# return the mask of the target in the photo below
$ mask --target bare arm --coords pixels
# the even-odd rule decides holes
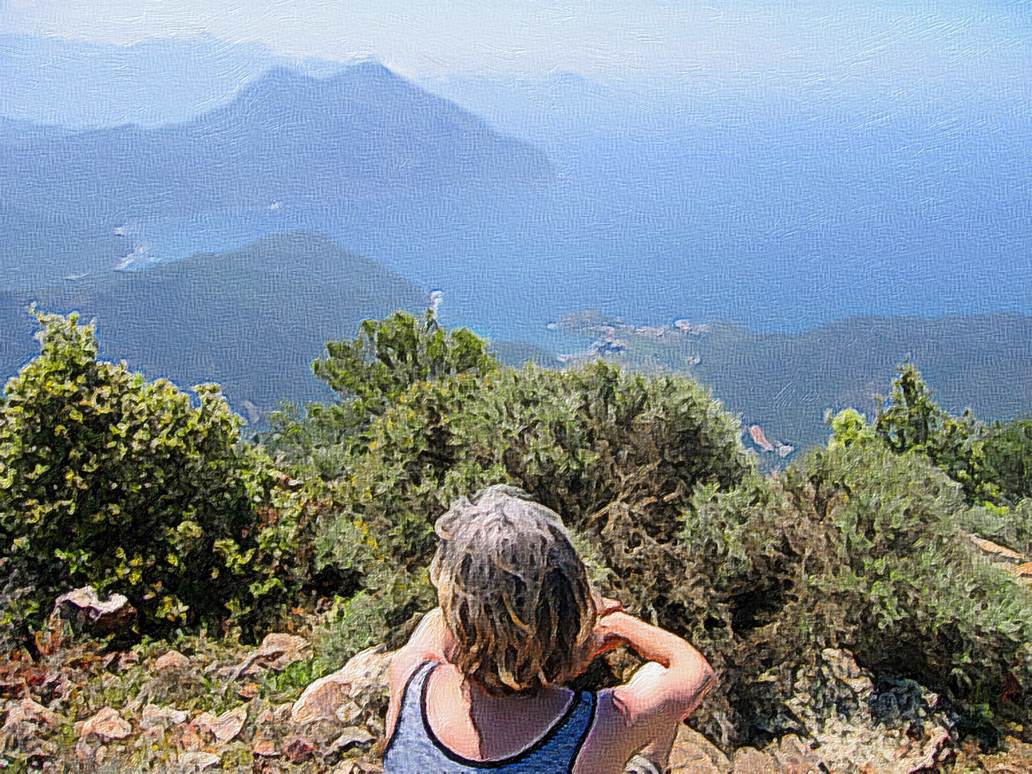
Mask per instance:
[[[684,639],[623,612],[615,612],[601,618],[596,631],[625,643],[650,663],[639,669],[628,683],[612,689],[609,698],[612,703],[615,726],[612,730],[618,743],[629,755],[643,748],[659,734],[686,719],[697,707],[705,695],[717,682],[715,673],[703,655]]]

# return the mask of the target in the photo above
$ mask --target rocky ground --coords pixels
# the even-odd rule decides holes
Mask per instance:
[[[256,649],[191,637],[174,650],[162,643],[145,643],[121,650],[81,634],[91,627],[102,631],[117,623],[120,607],[82,594],[59,605],[49,633],[37,637],[37,655],[20,654],[0,663],[0,694],[3,698],[0,734],[0,769],[63,772],[185,772],[218,771],[279,772],[378,772],[386,701],[385,673],[391,653],[381,645],[356,654],[340,670],[314,679],[309,640],[294,633],[270,633]],[[901,772],[944,770],[1011,773],[1032,771],[1032,744],[1021,741],[1022,729],[1015,728],[997,751],[987,752],[962,737],[938,697],[909,680],[875,680],[844,651],[826,650],[821,666],[796,674],[794,698],[776,725],[797,730],[760,748],[742,747],[729,756],[688,726],[681,728],[672,758],[673,772]]]

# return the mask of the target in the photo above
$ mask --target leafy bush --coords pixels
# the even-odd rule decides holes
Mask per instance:
[[[953,417],[934,402],[931,392],[914,363],[903,363],[900,367],[888,401],[880,406],[874,424],[875,432],[897,453],[912,452],[923,454],[951,478],[961,484],[969,502],[997,501],[1001,494],[999,484],[987,460],[986,429],[967,408],[961,417]]]
[[[814,451],[788,481],[795,492],[811,491],[829,504],[824,521],[831,539],[807,571],[806,583],[812,587],[812,605],[830,611],[837,639],[832,646],[850,648],[870,667],[912,677],[968,706],[982,703],[999,706],[1008,693],[1029,696],[1032,691],[1032,595],[1002,570],[990,566],[973,551],[960,530],[971,510],[958,486],[916,454],[896,456],[879,444],[862,444]]]
[[[1024,499],[1032,499],[1032,419],[1025,418],[1012,421],[994,423],[985,435],[986,465],[1004,503],[1015,504]]]
[[[682,586],[687,558],[677,550],[675,536],[698,484],[723,491],[749,478],[762,489],[752,455],[742,448],[738,422],[692,380],[681,377],[648,378],[627,374],[610,364],[600,363],[562,373],[530,367],[517,371],[500,369],[481,375],[467,373],[413,385],[371,424],[335,482],[329,485],[334,504],[320,523],[317,545],[320,565],[359,574],[364,592],[340,605],[340,640],[351,650],[359,645],[352,637],[385,619],[403,621],[420,608],[411,600],[432,599],[424,570],[435,544],[431,523],[458,496],[500,481],[520,487],[564,516],[595,580],[634,608],[684,628],[691,579]],[[699,557],[698,577],[705,578],[718,567]],[[728,598],[748,584],[745,578],[728,592]],[[706,605],[691,605],[692,621]],[[385,567],[394,573],[393,582],[382,574]],[[683,596],[669,603],[675,589]],[[752,513],[759,524],[761,508]],[[361,634],[361,643],[374,636]]]
[[[692,639],[725,676],[695,721],[730,746],[775,729],[795,672],[819,659],[823,647],[850,648],[873,669],[915,677],[966,705],[1014,709],[1032,684],[1029,673],[1030,608],[1027,591],[971,553],[958,528],[972,511],[958,486],[926,459],[927,442],[895,453],[883,436],[897,419],[884,420],[881,433],[854,410],[833,418],[833,441],[779,477],[763,478],[741,445],[739,424],[690,378],[632,376],[606,363],[563,372],[497,369],[414,382],[364,427],[328,488],[333,503],[319,520],[317,563],[357,577],[361,592],[337,603],[342,653],[395,629],[430,594],[423,572],[434,543],[431,524],[455,497],[498,482],[519,486],[562,515],[590,555],[593,577],[635,611]]]
[[[239,443],[240,419],[232,413],[215,385],[197,386],[198,405],[167,380],[148,382],[122,364],[98,362],[95,329],[78,325],[75,314],[68,318],[40,313],[42,353],[9,382],[0,409],[0,533],[6,560],[32,590],[8,615],[37,623],[57,594],[79,585],[92,583],[100,592],[123,592],[140,611],[144,630],[222,619],[229,604],[275,587],[276,565],[268,564],[256,575],[258,557],[273,561],[290,539],[283,529],[257,530],[257,509],[269,496],[276,479],[263,454]]]
[[[1001,544],[1026,556],[1032,556],[1032,499],[1024,499],[1012,507],[999,506],[988,503],[970,509],[962,523],[964,527],[979,536]]]
[[[737,423],[697,383],[682,377],[647,378],[629,375],[610,365],[601,362],[579,370],[556,372],[529,366],[523,370],[498,369],[482,375],[462,374],[433,382],[416,383],[370,425],[364,442],[332,489],[341,514],[319,538],[324,561],[350,563],[342,536],[356,523],[388,544],[383,548],[412,567],[425,561],[432,546],[431,524],[453,498],[494,482],[518,485],[561,514],[575,529],[589,524],[600,510],[617,502],[652,504],[645,525],[657,540],[668,540],[675,530],[679,502],[686,502],[696,482],[711,481],[730,486],[753,468],[753,457],[742,448]]]
[[[447,332],[439,325],[433,312],[429,309],[422,323],[406,312],[397,312],[383,321],[365,320],[354,340],[332,341],[326,344],[327,354],[313,363],[313,372],[340,396],[340,401],[330,405],[310,404],[304,417],[299,409],[289,406],[272,416],[273,429],[261,439],[294,465],[331,479],[339,470],[343,452],[362,438],[361,432],[376,417],[382,415],[410,385],[461,373],[486,373],[498,367],[498,362],[488,351],[486,343],[465,328]]]
[[[691,378],[632,375],[604,362],[566,371],[500,368],[471,333],[449,334],[405,315],[366,324],[358,340],[333,346],[322,374],[341,392],[342,402],[283,422],[273,440],[297,468],[297,480],[279,474],[262,450],[239,444],[239,423],[214,388],[199,388],[200,406],[166,382],[148,383],[122,366],[97,362],[92,329],[43,314],[43,354],[10,383],[0,417],[0,524],[10,580],[0,591],[11,608],[31,615],[67,586],[85,582],[126,593],[144,611],[147,628],[227,618],[255,630],[266,616],[310,592],[333,600],[315,632],[316,655],[298,671],[298,679],[329,670],[369,643],[399,644],[434,598],[425,570],[435,543],[431,524],[455,498],[494,483],[514,484],[563,515],[596,583],[634,611],[693,640],[723,675],[722,683],[693,721],[728,747],[782,730],[795,675],[819,660],[824,648],[845,648],[874,671],[918,679],[972,712],[1014,714],[1027,720],[1032,685],[1032,594],[972,552],[962,533],[964,528],[1028,549],[1030,501],[994,505],[989,498],[1021,490],[999,482],[1021,479],[994,459],[985,430],[970,418],[954,420],[934,406],[915,369],[904,371],[892,402],[871,425],[855,410],[832,417],[833,439],[776,477],[763,477],[742,444],[740,423]]]

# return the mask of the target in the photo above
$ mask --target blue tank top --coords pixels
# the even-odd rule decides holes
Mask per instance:
[[[500,760],[478,761],[465,758],[449,748],[433,733],[427,718],[426,701],[428,678],[437,663],[431,661],[423,664],[415,670],[404,689],[399,717],[384,754],[384,774],[463,774],[488,770],[501,774],[558,774],[571,771],[594,720],[596,701],[595,693],[584,691],[574,695],[567,710],[539,739],[519,753]]]

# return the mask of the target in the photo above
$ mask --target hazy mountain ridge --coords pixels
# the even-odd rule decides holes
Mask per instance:
[[[323,353],[325,341],[352,337],[361,320],[381,318],[400,308],[418,313],[428,305],[424,290],[374,260],[349,252],[322,234],[292,233],[262,239],[241,249],[222,253],[205,253],[138,271],[99,273],[32,291],[0,291],[0,386],[39,351],[33,337],[37,326],[25,309],[34,301],[42,310],[66,313],[78,310],[85,321],[95,317],[103,358],[122,360],[151,377],[165,376],[185,388],[204,381],[220,383],[236,410],[266,413],[283,401],[328,400],[334,395],[311,374],[311,362]],[[520,342],[498,341],[492,348],[505,363],[519,364],[531,360],[547,366],[559,364],[547,350]]]
[[[102,240],[131,219],[209,216],[221,211],[266,210],[270,207],[388,209],[402,216],[407,211],[423,212],[444,202],[471,210],[491,207],[495,197],[515,196],[525,201],[552,179],[549,159],[525,143],[500,135],[470,113],[411,84],[375,62],[352,65],[327,78],[314,78],[283,68],[273,69],[239,93],[232,102],[185,123],[151,129],[132,125],[78,132],[45,127],[21,131],[21,138],[0,156],[0,178],[6,182],[5,205],[0,208],[0,226],[10,238],[0,268],[0,284],[25,287],[27,265],[35,275],[30,286],[68,274],[113,267],[124,256],[106,249],[47,260],[53,242]],[[64,227],[40,228],[56,212]],[[17,261],[21,272],[9,270]]]

